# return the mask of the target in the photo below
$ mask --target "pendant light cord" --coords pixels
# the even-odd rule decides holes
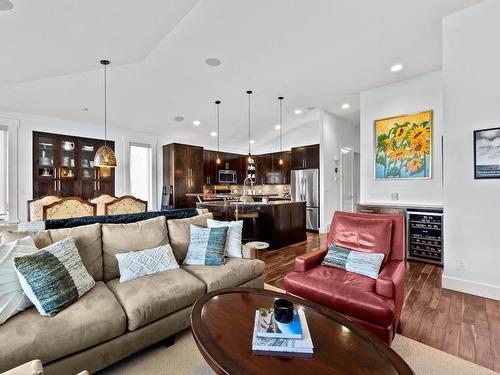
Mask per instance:
[[[250,97],[252,93],[252,91],[247,91],[248,97],[248,153],[249,157],[251,154],[251,142],[250,144],[251,136],[251,101]]]
[[[221,101],[217,100],[216,102],[215,100],[216,108],[217,126],[217,151],[219,154],[220,150],[220,105]],[[217,156],[218,157],[219,157],[218,153]]]
[[[107,144],[107,64],[104,64],[104,113],[105,141],[104,145],[106,146]]]
[[[281,97],[278,97],[279,101],[279,106],[280,114],[279,112],[280,120],[280,151],[282,154],[283,150],[283,105],[282,100],[285,98]]]

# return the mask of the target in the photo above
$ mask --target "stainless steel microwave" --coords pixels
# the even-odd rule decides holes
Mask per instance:
[[[237,183],[237,174],[235,170],[218,170],[218,183],[222,184],[226,184]]]

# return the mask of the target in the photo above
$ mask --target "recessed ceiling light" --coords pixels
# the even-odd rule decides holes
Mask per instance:
[[[194,126],[198,126],[202,123],[198,120],[194,120],[193,123]]]
[[[210,136],[214,137],[217,136],[217,132],[214,131],[210,133]]]
[[[346,103],[344,104],[342,104],[341,108],[344,109],[349,109],[350,108],[350,104]]]
[[[310,111],[314,110],[317,108],[313,106],[308,107],[306,109]]]
[[[251,144],[255,143],[255,140],[251,139],[253,140],[249,140],[250,145]]]
[[[13,9],[13,3],[9,0],[0,0],[0,11],[8,11]]]
[[[280,130],[281,126],[282,125],[278,124],[274,126],[275,131],[276,130]]]
[[[211,57],[212,58],[207,58],[205,61],[206,64],[213,67],[218,66],[221,64],[221,60],[217,58]]]
[[[294,114],[298,115],[302,113],[302,110],[300,109],[295,109],[294,112]]]
[[[80,107],[81,111],[86,112],[90,109],[87,107],[81,107],[81,109]]]
[[[400,64],[396,64],[392,66],[390,70],[393,72],[398,72],[402,70],[403,69],[403,65]]]
[[[174,121],[180,122],[184,121],[184,117],[182,116],[176,116],[175,118],[174,116]]]

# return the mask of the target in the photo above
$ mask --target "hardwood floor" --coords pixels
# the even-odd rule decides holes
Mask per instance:
[[[500,301],[493,300],[441,288],[442,267],[416,262],[408,261],[406,265],[405,301],[403,308],[399,333],[425,344],[496,371],[500,371]],[[266,263],[265,276],[265,282],[279,288],[283,288],[283,279],[285,274],[293,270],[295,257],[323,247],[326,243],[326,235],[320,235],[313,233],[308,233],[306,241],[276,250],[264,251],[259,252],[258,257]]]

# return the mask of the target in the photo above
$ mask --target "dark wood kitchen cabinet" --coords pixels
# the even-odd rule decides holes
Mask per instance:
[[[174,208],[183,208],[196,207],[197,197],[187,197],[186,194],[191,193],[201,193],[203,188],[204,156],[202,147],[174,143],[163,146],[163,180],[164,186],[173,186],[173,191],[172,202]]]
[[[218,171],[219,167],[216,163],[217,157],[217,152],[208,150],[203,150],[203,184],[208,185],[217,184]]]
[[[291,153],[291,169],[319,169],[320,159],[320,152],[319,145],[311,145],[305,146],[292,148]]]
[[[64,197],[75,196],[86,200],[100,193],[114,195],[115,184],[114,169],[111,170],[111,175],[107,177],[101,175],[99,168],[94,168],[93,162],[96,151],[104,144],[104,140],[86,138],[57,134],[38,132],[33,132],[33,199],[39,198],[46,195],[55,195]],[[107,141],[107,145],[114,150],[114,141]]]

